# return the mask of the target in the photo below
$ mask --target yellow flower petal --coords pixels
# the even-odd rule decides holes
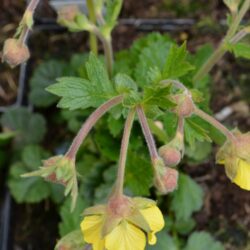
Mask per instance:
[[[157,232],[161,230],[164,226],[164,219],[162,214],[160,210],[157,206],[152,206],[150,207],[145,209],[141,209],[140,211],[149,225],[151,229],[153,232]]]
[[[146,243],[146,237],[143,231],[142,231],[138,228],[125,220],[123,220],[112,232],[105,237],[105,246],[107,250],[144,250]]]
[[[101,237],[101,233],[103,222],[103,216],[95,215],[91,216],[86,216],[81,223],[81,228],[85,242],[92,244],[93,244],[93,250],[103,250],[104,248],[104,241]]]
[[[152,245],[156,244],[157,240],[157,239],[154,232],[150,233],[148,233],[148,242],[151,246]]]
[[[234,184],[235,183],[243,189],[250,191],[250,163],[247,162],[243,160],[239,160],[238,163],[238,167],[236,176],[233,180]]]

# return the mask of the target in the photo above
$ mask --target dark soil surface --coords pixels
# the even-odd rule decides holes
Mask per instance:
[[[246,246],[249,242],[250,220],[250,197],[248,192],[242,190],[228,180],[224,172],[224,167],[214,165],[214,159],[210,159],[205,163],[196,167],[186,166],[185,170],[201,184],[205,191],[205,203],[202,211],[196,214],[198,229],[211,231],[216,238],[226,243],[227,250],[249,250]],[[236,61],[230,56],[226,56],[213,71],[213,82],[211,108],[216,114],[227,106],[233,110],[231,115],[227,117],[222,121],[231,126],[237,126],[244,131],[250,130],[249,103],[249,83],[250,77],[249,70],[250,64],[243,61]],[[37,250],[52,249],[58,236],[57,225],[59,219],[54,206],[47,201],[36,205],[21,205],[14,204],[12,223],[12,242],[16,250],[32,249]],[[121,17],[145,18],[166,17],[170,18],[177,17],[193,17],[200,21],[206,21],[208,17],[215,22],[220,18],[225,18],[225,8],[220,1],[179,1],[182,2],[198,2],[201,6],[206,4],[206,10],[200,11],[199,5],[192,13],[187,6],[184,10],[180,7],[176,9],[169,3],[174,1],[147,0],[143,1],[125,0]],[[69,34],[62,31],[47,31],[42,33],[35,32],[30,41],[32,56],[31,71],[42,60],[54,55],[59,58],[67,58],[72,51],[79,52],[88,51],[87,34]],[[188,38],[188,46],[191,51],[195,51],[197,47],[205,42],[210,42],[216,46],[220,40],[223,28],[219,27],[200,26],[204,28],[195,28],[172,34],[179,41]],[[12,35],[22,13],[24,1],[14,0],[4,0],[3,8],[4,12],[0,12],[0,47],[8,36]],[[13,71],[0,64],[0,105],[10,103],[14,100],[17,86],[18,70]],[[113,44],[116,51],[130,46],[133,40],[146,34],[128,26],[120,25],[114,32]],[[46,11],[48,17],[53,17],[55,13]],[[1,95],[1,87],[7,94]],[[43,12],[40,8],[38,15]],[[48,10],[46,6],[42,8]]]

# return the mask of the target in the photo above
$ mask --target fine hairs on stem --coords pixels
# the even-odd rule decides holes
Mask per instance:
[[[124,178],[125,172],[126,163],[127,155],[128,150],[129,140],[131,133],[133,123],[135,114],[135,110],[134,109],[129,112],[129,113],[125,123],[123,135],[121,145],[119,161],[118,168],[117,179],[115,189],[115,195],[121,196],[123,193]]]
[[[99,107],[91,114],[83,125],[74,139],[71,146],[70,147],[65,156],[73,160],[75,160],[76,155],[83,141],[97,121],[108,111],[113,107],[117,105],[122,102],[123,96],[119,96],[115,97],[103,104]]]
[[[152,134],[149,127],[146,116],[143,109],[141,105],[138,105],[136,109],[141,127],[148,147],[152,163],[153,161],[153,164],[155,160],[159,158],[155,142]]]

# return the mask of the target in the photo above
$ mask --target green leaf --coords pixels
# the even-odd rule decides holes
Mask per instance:
[[[117,119],[113,118],[114,117],[110,115],[108,118],[108,126],[109,130],[112,135],[112,136],[116,137],[122,132],[124,125],[124,120],[120,118],[121,119]]]
[[[161,108],[163,109],[167,109],[174,106],[174,105],[169,99],[170,90],[170,86],[164,86],[157,84],[158,85],[147,87],[145,87],[144,90],[143,103],[145,104],[152,105],[156,105]]]
[[[190,233],[194,228],[196,224],[195,220],[192,218],[187,219],[189,220],[177,220],[174,225],[175,230],[180,234],[182,235],[186,235]]]
[[[120,13],[122,5],[122,0],[107,0],[106,7],[106,14],[105,19],[110,30],[114,29],[113,28],[116,24],[117,19]]]
[[[150,84],[159,82],[162,78],[161,72],[162,72],[167,57],[168,57],[171,44],[170,42],[165,42],[164,40],[160,40],[150,44],[141,51],[134,73],[134,78],[135,76],[136,81],[140,87],[144,87],[146,85],[150,85]]]
[[[75,230],[79,230],[80,229],[81,217],[82,214],[84,209],[88,206],[87,202],[84,200],[79,196],[78,196],[75,209],[71,213],[71,200],[70,198],[66,199],[66,200],[62,206],[61,205],[60,212],[61,221],[59,224],[59,232],[61,237],[62,237]]]
[[[58,61],[54,60],[50,60],[40,64],[35,70],[30,82],[30,87],[31,87],[29,95],[29,99],[31,103],[35,106],[40,107],[47,107],[55,103],[58,99],[57,97],[47,92],[45,89],[49,86],[54,83],[57,78],[63,76],[63,74],[67,66],[65,63]]]
[[[119,73],[115,77],[115,83],[116,89],[119,94],[127,93],[127,94],[131,92],[132,91],[137,91],[137,86],[136,84],[128,75]]]
[[[0,146],[4,145],[10,142],[10,140],[16,136],[16,133],[11,131],[6,132],[0,133]]]
[[[172,237],[164,231],[162,231],[156,234],[157,238],[157,242],[156,244],[152,246],[148,245],[146,248],[146,250],[177,250],[179,249],[177,245],[175,243]]]
[[[12,131],[17,133],[15,140],[17,146],[22,147],[25,145],[30,144],[35,144],[41,142],[46,132],[46,122],[43,116],[39,114],[35,113],[33,113],[26,108],[20,107],[22,108],[11,108],[7,110],[4,114],[1,119],[1,122],[2,126]]]
[[[250,44],[240,42],[234,45],[230,45],[230,49],[234,54],[237,58],[239,57],[247,59],[250,59]]]
[[[127,187],[132,191],[134,195],[149,195],[149,189],[152,185],[153,177],[153,173],[151,164],[150,160],[145,157],[144,155],[140,154],[137,151],[136,153],[130,150],[129,149],[128,156],[126,165],[126,169],[125,186]]]
[[[211,142],[211,140],[209,136],[209,131],[208,131],[201,126],[202,123],[198,123],[200,122],[194,117],[190,117],[192,118],[187,118],[185,124],[184,128],[185,134],[185,139],[189,145],[193,148],[195,147],[196,140],[197,141],[202,142],[206,141]]]
[[[171,205],[171,209],[175,212],[177,220],[188,220],[192,214],[192,213],[200,210],[202,206],[203,202],[203,192],[200,186],[193,180],[187,175],[183,174],[180,174],[179,179],[178,189],[173,193],[172,201]]]
[[[96,107],[112,97],[114,94],[114,90],[112,84],[109,79],[107,72],[102,62],[97,59],[97,57],[92,54],[90,54],[89,60],[86,64],[87,73],[89,80],[75,77],[65,77],[57,79],[58,83],[54,84],[47,88],[48,91],[56,95],[62,97],[57,107],[66,108],[72,110],[81,108],[85,109],[89,107]]]
[[[83,239],[82,231],[80,230],[76,230],[66,235],[61,239],[60,239],[55,248],[55,250],[64,250],[62,249],[69,250],[83,250],[85,243]]]
[[[186,247],[183,249],[186,250],[224,250],[224,249],[223,245],[219,242],[214,240],[210,234],[206,232],[194,232],[189,238]]]
[[[183,44],[183,45],[179,47],[176,45],[172,45],[163,71],[163,78],[168,79],[166,78],[170,78],[175,79],[185,75],[186,74],[190,71],[194,69],[194,67],[188,62],[186,58],[187,56],[186,43]]]

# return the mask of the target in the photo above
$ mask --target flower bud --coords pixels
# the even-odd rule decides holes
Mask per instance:
[[[172,167],[173,166],[177,166],[181,160],[182,156],[180,151],[175,148],[168,145],[163,145],[159,150],[159,154],[162,158],[164,162],[165,165],[168,166]]]
[[[154,181],[154,185],[161,194],[167,194],[174,191],[177,188],[178,184],[178,175],[179,175],[177,170],[172,168],[168,167],[165,166],[163,161],[160,157],[159,159],[155,161],[154,168],[155,172]]]
[[[195,108],[194,105],[192,98],[192,97],[186,94],[179,94],[172,97],[174,102],[175,102],[177,106],[174,109],[174,111],[178,116],[187,117],[191,116],[193,113]]]
[[[23,174],[22,177],[27,177],[40,176],[44,178],[48,181],[49,181],[61,184],[65,186],[65,193],[64,191],[65,196],[69,194],[70,193],[72,197],[72,205],[71,209],[73,210],[74,207],[76,203],[76,199],[78,194],[77,175],[75,167],[75,163],[74,160],[62,155],[58,155],[60,156],[55,156],[43,161],[43,165],[39,170],[31,172],[32,173]]]
[[[58,15],[57,22],[60,24],[64,25],[66,21],[67,22],[74,22],[76,17],[80,12],[80,11],[77,5],[67,5],[58,10]]]
[[[30,53],[28,47],[24,44],[20,43],[17,39],[7,39],[4,44],[3,51],[2,61],[5,62],[6,62],[13,68],[22,63],[28,60],[30,56]]]

